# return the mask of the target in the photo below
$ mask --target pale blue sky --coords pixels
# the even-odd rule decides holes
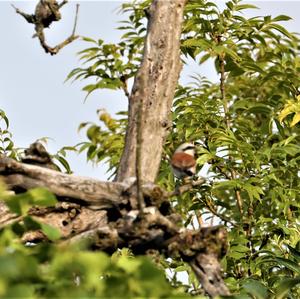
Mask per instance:
[[[96,110],[100,108],[106,108],[111,114],[127,108],[127,101],[121,92],[109,91],[100,91],[93,94],[84,102],[85,93],[80,90],[86,82],[63,83],[68,73],[80,64],[76,53],[87,46],[85,42],[77,41],[66,47],[56,56],[47,55],[40,46],[38,40],[30,38],[34,34],[33,26],[29,24],[14,11],[10,4],[12,3],[24,11],[32,14],[37,1],[0,1],[0,33],[1,39],[0,62],[0,108],[6,112],[11,124],[10,129],[13,134],[16,145],[20,147],[26,147],[37,139],[45,136],[53,138],[48,143],[48,150],[53,153],[64,145],[73,145],[85,139],[85,133],[78,134],[77,129],[80,122],[91,121],[97,121]],[[116,13],[121,1],[72,1],[62,9],[62,21],[54,23],[46,33],[47,42],[51,45],[55,45],[70,35],[73,25],[76,3],[80,3],[80,7],[77,31],[78,34],[95,38],[101,38],[108,42],[117,42],[120,34],[115,28],[118,26],[117,21],[125,17]],[[286,14],[294,18],[284,25],[291,31],[300,32],[300,1],[278,1],[251,1],[262,9],[249,11],[246,15],[271,15]],[[94,167],[86,162],[84,153],[79,156],[72,154],[69,159],[73,170],[77,174],[105,179],[105,168],[101,166]],[[185,82],[189,76],[196,72],[215,80],[214,69],[209,64],[201,67],[195,65],[184,69],[183,76]],[[221,6],[222,1],[217,1]]]

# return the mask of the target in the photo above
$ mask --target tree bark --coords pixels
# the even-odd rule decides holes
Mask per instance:
[[[116,179],[118,181],[122,181],[127,178],[136,176],[135,161],[136,161],[137,143],[138,114],[142,112],[142,122],[139,128],[142,138],[140,146],[141,148],[141,177],[143,181],[154,182],[158,174],[165,138],[171,125],[170,116],[174,94],[181,68],[180,55],[180,37],[183,17],[183,13],[186,0],[175,0],[171,1],[159,0],[154,0],[149,11],[149,19],[142,63],[140,68],[136,76],[129,102],[129,112],[125,146],[121,159]],[[139,112],[139,101],[143,103]]]
[[[84,205],[96,206],[98,208],[109,208],[113,206],[117,206],[122,203],[122,193],[127,185],[119,183],[105,182],[90,178],[71,175],[66,174],[46,168],[19,162],[9,158],[1,156],[0,161],[0,174],[2,175],[5,182],[11,190],[19,191],[26,190],[37,187],[45,187],[50,191],[59,197],[71,198],[76,199]]]

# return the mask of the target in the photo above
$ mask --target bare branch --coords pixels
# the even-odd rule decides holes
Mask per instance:
[[[44,29],[50,26],[52,22],[61,20],[61,15],[59,9],[69,1],[65,0],[59,5],[56,0],[49,0],[47,1],[39,1],[36,7],[35,14],[30,15],[23,12],[17,8],[13,4],[12,6],[16,11],[16,12],[24,17],[28,23],[31,23],[35,25],[35,29],[36,33],[33,37],[38,37],[41,45],[46,53],[53,55],[57,54],[61,49],[75,40],[79,37],[75,35],[76,26],[77,24],[79,4],[76,5],[76,12],[73,30],[71,35],[64,41],[54,47],[50,47],[46,42],[44,33]]]
[[[31,14],[32,15],[28,14],[27,14],[23,12],[12,4],[10,5],[15,9],[16,13],[17,13],[24,17],[27,22],[30,23],[35,23],[36,21],[35,15]]]

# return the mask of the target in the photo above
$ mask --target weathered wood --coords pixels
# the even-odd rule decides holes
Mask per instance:
[[[88,205],[93,205],[99,208],[109,208],[115,206],[117,206],[122,203],[122,195],[128,186],[123,183],[118,183],[98,180],[90,178],[66,174],[56,171],[38,166],[21,163],[9,158],[0,155],[0,175],[11,190],[22,189],[26,190],[37,187],[44,187],[58,196],[68,198],[77,199]]]
[[[150,250],[155,250],[170,256],[179,256],[190,264],[206,292],[212,297],[229,294],[228,290],[222,279],[218,260],[226,253],[226,231],[221,227],[205,228],[195,231],[181,230],[181,217],[173,211],[167,197],[178,193],[168,193],[155,184],[149,183],[142,186],[143,196],[145,200],[145,208],[141,216],[136,204],[134,180],[121,183],[115,182],[103,182],[93,179],[64,174],[57,171],[39,166],[23,163],[1,156],[0,161],[0,175],[12,190],[26,190],[36,187],[45,187],[57,195],[60,202],[53,207],[44,208],[36,207],[30,209],[29,214],[37,221],[51,225],[60,231],[63,239],[62,243],[87,242],[92,248],[101,250],[111,253],[118,248],[128,247],[136,254],[144,254]],[[22,222],[22,218],[10,213],[2,202],[0,208],[0,227],[17,222]],[[46,240],[46,236],[40,231],[31,231],[24,234],[22,240],[26,242],[34,242]],[[197,183],[191,183],[180,189],[179,193],[189,191],[188,186],[192,187],[201,184],[205,181],[200,179]]]
[[[136,169],[135,168],[137,141],[136,136],[137,132],[139,109],[139,102],[143,101],[141,112],[142,114],[142,122],[140,127],[142,139],[140,146],[141,148],[141,177],[143,181],[150,182],[154,182],[158,172],[161,159],[164,142],[170,126],[170,116],[173,99],[181,67],[180,56],[180,38],[184,7],[187,0],[175,0],[171,1],[159,0],[154,0],[149,10],[149,19],[145,43],[142,63],[134,82],[129,102],[129,112],[125,146],[121,159],[116,180],[121,181],[127,178],[135,176]]]
[[[213,254],[209,253],[204,253],[202,254],[198,254],[190,263],[191,267],[206,293],[213,298],[219,295],[224,295],[222,296],[231,295],[221,275],[221,269],[219,261],[219,257]]]

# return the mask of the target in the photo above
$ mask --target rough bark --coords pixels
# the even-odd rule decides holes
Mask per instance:
[[[122,204],[122,193],[124,190],[124,186],[120,183],[105,182],[90,178],[64,174],[60,172],[45,168],[18,162],[12,159],[2,156],[0,160],[0,172],[5,182],[11,190],[26,190],[37,187],[45,187],[50,191],[60,197],[69,197],[77,200],[85,205],[94,205],[99,208],[108,208]]]
[[[188,262],[191,266],[206,292],[212,297],[220,294],[225,295],[230,294],[222,279],[220,267],[218,260],[226,254],[226,231],[221,227],[209,227],[194,231],[186,230],[181,228],[181,217],[173,211],[168,198],[176,194],[189,191],[188,187],[196,187],[204,183],[202,179],[192,184],[185,185],[175,192],[167,192],[152,183],[143,184],[141,189],[145,200],[145,206],[142,217],[137,209],[135,180],[128,180],[121,183],[115,182],[103,182],[88,178],[64,174],[55,170],[19,162],[6,157],[0,156],[0,177],[7,185],[9,189],[18,192],[24,191],[36,187],[45,187],[57,195],[59,202],[53,207],[44,208],[32,207],[28,214],[36,220],[50,225],[60,230],[62,237],[62,243],[72,243],[82,241],[88,242],[92,248],[101,250],[111,253],[118,248],[129,247],[136,254],[144,254],[152,250],[157,251],[171,257],[179,257]],[[22,217],[15,215],[9,211],[5,204],[0,203],[0,228],[16,222],[22,222]],[[23,242],[36,242],[46,240],[46,236],[40,231],[30,231],[23,235]],[[31,161],[40,160],[31,155]],[[45,160],[45,165],[49,164],[49,160]]]
[[[170,114],[176,86],[181,68],[180,55],[180,39],[182,19],[184,7],[186,0],[163,1],[155,0],[152,4],[149,11],[149,18],[147,34],[145,42],[143,58],[141,66],[136,76],[129,102],[129,109],[128,126],[124,151],[120,163],[117,176],[117,181],[122,181],[127,178],[136,176],[135,162],[136,160],[137,138],[136,137],[138,124],[139,106],[139,102],[143,102],[141,111],[142,115],[142,122],[140,127],[142,139],[140,144],[142,156],[141,159],[141,176],[143,181],[154,182],[158,172],[161,159],[162,151],[166,135],[170,126]]]

